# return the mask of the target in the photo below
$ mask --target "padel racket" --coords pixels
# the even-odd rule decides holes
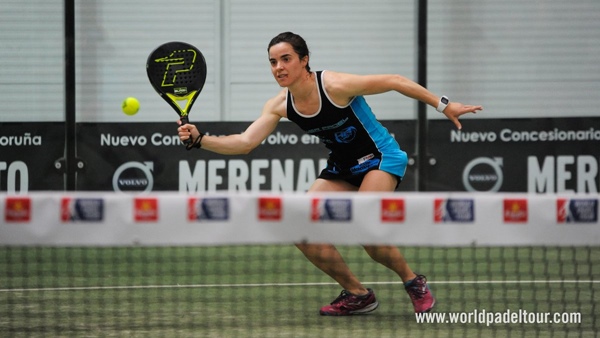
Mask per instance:
[[[181,123],[185,124],[189,122],[188,116],[192,106],[200,93],[205,83],[207,70],[206,62],[202,53],[195,47],[187,43],[181,42],[168,42],[157,47],[149,56],[147,62],[147,74],[150,82],[156,91],[176,112],[180,117]],[[189,150],[189,146],[192,140],[188,139],[185,146]]]

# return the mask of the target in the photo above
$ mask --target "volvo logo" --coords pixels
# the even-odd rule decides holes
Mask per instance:
[[[152,172],[153,168],[153,162],[127,162],[118,167],[113,176],[113,190],[117,192],[128,192],[135,191],[148,192],[152,191],[153,185],[153,176]]]
[[[467,191],[475,192],[477,191],[484,192],[482,191],[496,192],[500,190],[503,180],[503,170],[502,172],[503,159],[498,157],[494,158],[480,157],[474,159],[467,164],[463,172],[463,185]]]

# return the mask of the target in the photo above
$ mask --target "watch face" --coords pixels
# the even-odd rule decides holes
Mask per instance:
[[[442,103],[447,105],[449,102],[448,98],[446,97],[442,97],[441,100]]]

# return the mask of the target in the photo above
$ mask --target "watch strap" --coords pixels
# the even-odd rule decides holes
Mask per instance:
[[[443,112],[450,102],[447,96],[441,96],[441,97],[436,108],[437,111],[441,113],[443,113]]]

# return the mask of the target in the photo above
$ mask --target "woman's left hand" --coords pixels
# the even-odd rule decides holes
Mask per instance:
[[[443,112],[444,115],[455,124],[455,125],[459,130],[463,127],[459,121],[459,117],[467,113],[476,113],[479,111],[483,110],[483,107],[479,105],[465,105],[461,103],[457,102],[450,102]]]

